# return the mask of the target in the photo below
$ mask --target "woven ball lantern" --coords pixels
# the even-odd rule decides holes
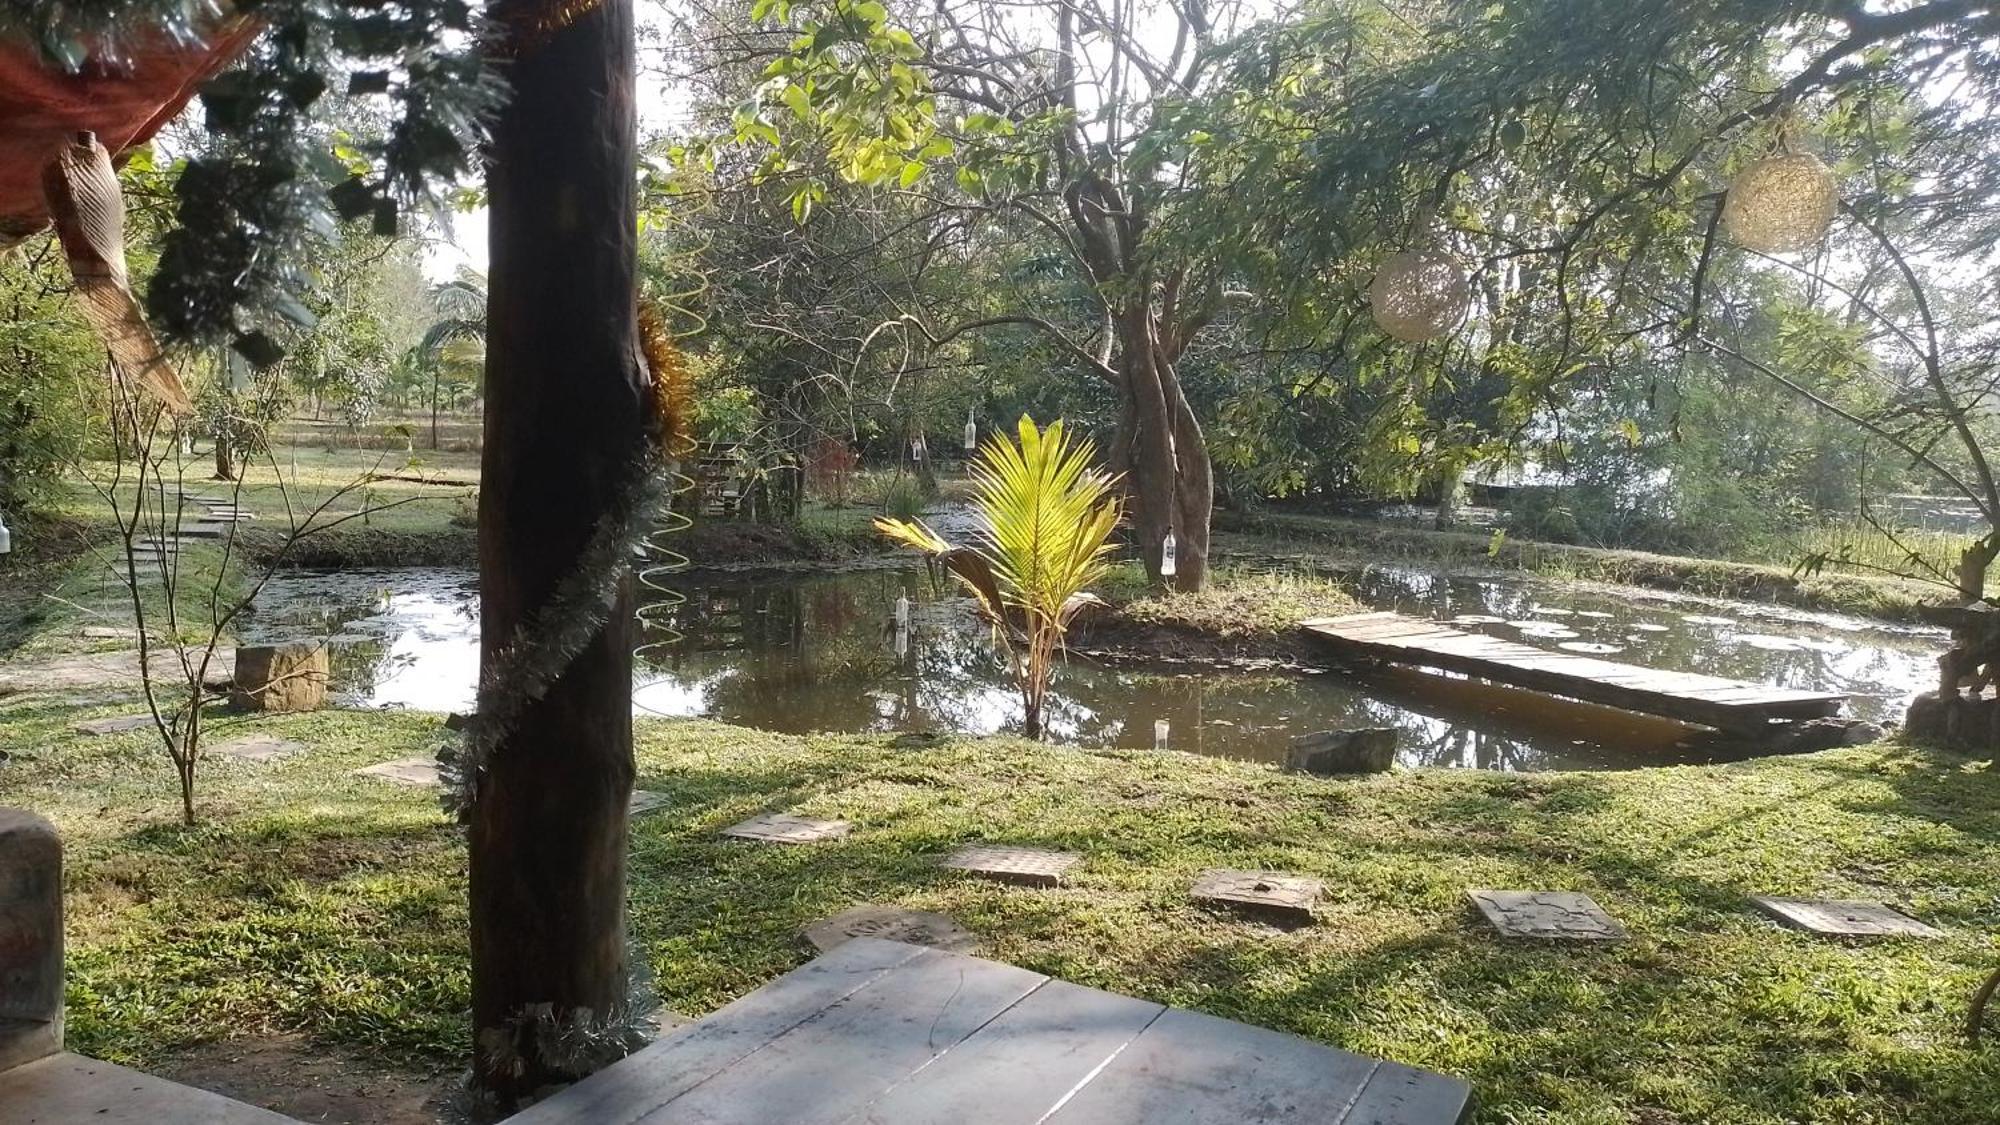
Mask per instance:
[[[1783,151],[1754,162],[1738,173],[1728,188],[1721,217],[1729,238],[1743,247],[1765,253],[1786,253],[1806,250],[1818,244],[1826,235],[1838,206],[1837,187],[1833,173],[1819,158],[1809,153]]]
[[[1456,257],[1440,249],[1414,249],[1396,252],[1385,259],[1369,286],[1368,295],[1374,320],[1389,336],[1404,342],[1423,342],[1449,334],[1465,319],[1472,295],[1464,266]]]

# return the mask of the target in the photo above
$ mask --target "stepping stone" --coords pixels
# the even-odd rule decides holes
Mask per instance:
[[[76,733],[93,736],[99,736],[133,731],[152,727],[154,721],[151,715],[142,714],[90,720],[76,724],[72,728]]]
[[[628,807],[628,816],[635,817],[645,815],[665,809],[669,803],[667,797],[661,793],[636,788],[631,795]]]
[[[211,747],[207,753],[259,764],[273,762],[304,752],[307,748],[303,743],[283,739],[267,734],[254,734]]]
[[[812,924],[803,931],[804,938],[820,952],[825,953],[858,936],[931,947],[951,952],[969,952],[978,944],[978,936],[945,914],[878,905],[864,905],[840,913]]]
[[[999,881],[1029,886],[1057,886],[1065,873],[1082,858],[1078,853],[1008,846],[968,845],[955,851],[943,860],[942,866]]]
[[[1945,936],[1941,931],[1877,902],[1751,896],[1751,902],[1761,910],[1788,926],[1824,935],[1870,937],[1899,936],[1933,938]]]
[[[407,758],[382,763],[358,769],[355,773],[413,787],[435,787],[441,784],[438,763],[433,758]]]
[[[139,637],[138,630],[130,627],[94,626],[85,626],[76,634],[83,639],[110,639],[136,641]]]
[[[1202,872],[1190,893],[1198,901],[1275,914],[1300,921],[1312,921],[1313,907],[1323,891],[1323,883],[1317,879],[1279,872],[1213,869]]]
[[[1623,926],[1605,912],[1587,895],[1575,892],[1474,889],[1467,893],[1489,922],[1505,937],[1593,941],[1622,941],[1628,936]]]
[[[179,534],[182,539],[220,539],[230,527],[228,523],[208,521],[210,522],[195,522],[183,524],[179,529]]]
[[[771,813],[755,817],[722,830],[721,834],[728,837],[778,844],[801,845],[846,837],[851,830],[850,822],[809,819],[782,813]]]

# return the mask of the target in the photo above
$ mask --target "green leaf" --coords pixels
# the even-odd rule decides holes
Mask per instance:
[[[787,84],[781,96],[784,103],[802,122],[810,123],[813,119],[813,111],[809,96],[804,88],[797,84]]]

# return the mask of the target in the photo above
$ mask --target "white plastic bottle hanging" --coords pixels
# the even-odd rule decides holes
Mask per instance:
[[[966,453],[970,454],[976,451],[977,445],[977,426],[975,421],[973,409],[969,407],[967,417],[963,431],[963,447]]]
[[[1165,719],[1160,719],[1155,721],[1153,725],[1154,741],[1154,750],[1159,751],[1164,751],[1168,749],[1170,730],[1170,721]]]
[[[894,616],[895,622],[898,628],[906,628],[910,625],[911,611],[911,603],[907,595],[900,595],[895,603]]]
[[[1176,557],[1176,544],[1174,535],[1169,531],[1162,542],[1160,571],[1161,577],[1173,577],[1177,574]]]
[[[4,518],[0,518],[0,555],[10,554],[12,550],[12,533],[4,522]]]

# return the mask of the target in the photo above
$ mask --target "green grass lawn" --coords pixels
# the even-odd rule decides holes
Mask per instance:
[[[1968,1049],[1957,1029],[1973,987],[2000,955],[2000,778],[1991,764],[1891,745],[1723,766],[1602,774],[1501,775],[1438,770],[1334,781],[1176,754],[1090,751],[997,739],[906,746],[886,737],[790,737],[695,721],[641,723],[639,784],[668,795],[670,808],[634,824],[631,927],[668,1007],[699,1015],[804,962],[801,926],[859,902],[945,910],[984,936],[982,954],[1087,984],[1192,1007],[1461,1076],[1478,1089],[1481,1122],[1918,1122],[1954,1125],[1990,1120],[2000,1097],[2000,1048]],[[179,829],[169,770],[143,736],[72,737],[79,712],[31,696],[0,700],[5,800],[49,814],[68,837],[69,1034],[76,1049],[145,1067],[196,1041],[288,1031],[419,1067],[463,1058],[467,1031],[463,843],[429,794],[351,775],[359,765],[431,751],[437,716],[344,712],[221,723],[214,736],[268,729],[308,742],[309,755],[267,766],[211,761],[202,784],[205,825]],[[1634,932],[1630,943],[1592,948],[1505,943],[1486,932],[1463,898],[1468,885],[1589,891]],[[1944,940],[1843,944],[1782,930],[1745,908],[1756,892],[1884,898],[1947,930]],[[1207,866],[1267,867],[1313,874],[1329,886],[1317,924],[1289,931],[1191,905],[1187,886]],[[938,870],[938,857],[975,839],[1074,849],[1087,855],[1068,886],[1043,891],[984,883]],[[781,849],[721,840],[717,828],[774,808],[855,821],[852,838],[823,846]]]

